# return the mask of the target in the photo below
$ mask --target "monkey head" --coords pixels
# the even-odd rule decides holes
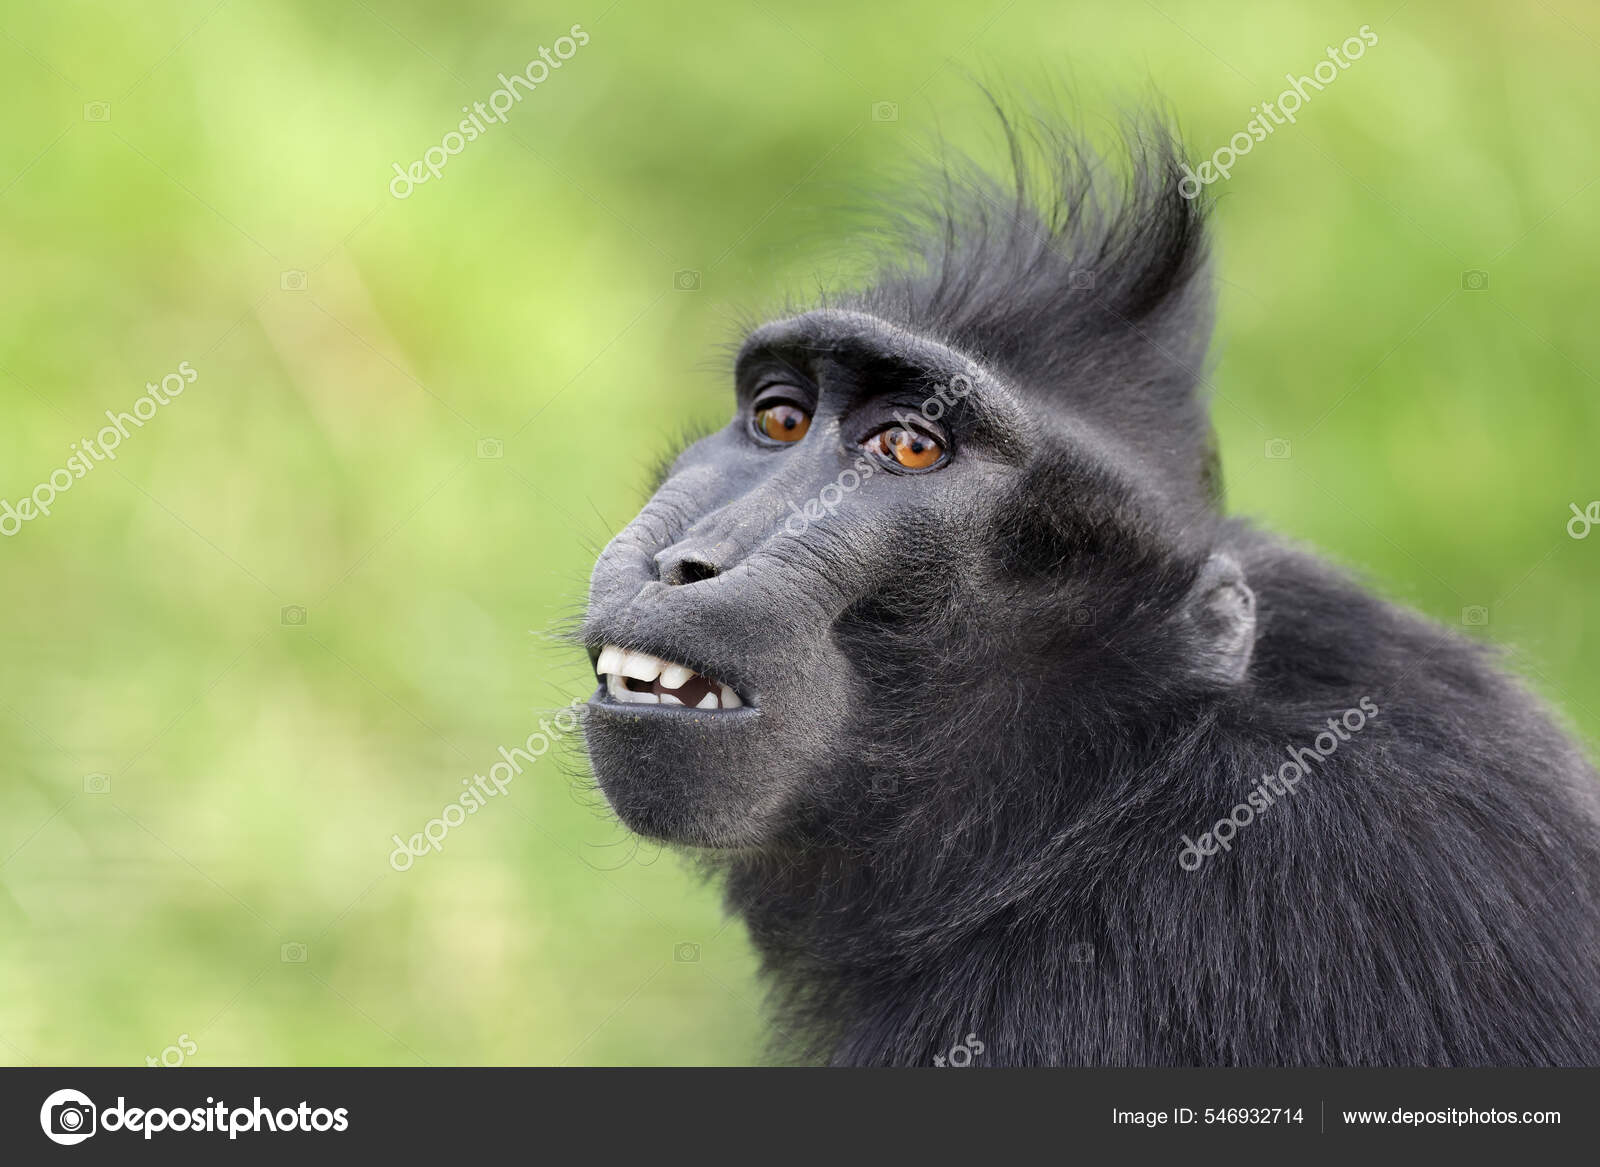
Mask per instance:
[[[945,250],[847,301],[762,325],[746,338],[735,361],[733,419],[681,453],[644,509],[603,551],[593,573],[583,637],[600,682],[585,712],[586,745],[602,790],[634,831],[678,844],[747,850],[832,842],[858,845],[933,801],[1004,796],[992,783],[1066,781],[1062,774],[1020,774],[1006,760],[1018,736],[1057,738],[1060,758],[1149,724],[1151,716],[1246,681],[1255,634],[1254,600],[1238,562],[1220,546],[1214,439],[1196,388],[1210,319],[1197,212],[1168,187],[1147,190],[1088,223],[1051,224],[1008,198],[1009,219],[984,204],[960,214],[963,230],[930,233]]]

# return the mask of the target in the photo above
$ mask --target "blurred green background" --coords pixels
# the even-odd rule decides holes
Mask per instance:
[[[1600,734],[1599,542],[1566,535],[1569,507],[1600,498],[1600,336],[1594,324],[1600,209],[1600,13],[1589,3],[1209,4],[1186,2],[510,4],[238,0],[115,4],[63,0],[0,13],[0,497],[16,501],[183,360],[199,379],[0,548],[0,1062],[140,1064],[173,1046],[189,1063],[730,1063],[761,1057],[760,991],[745,934],[677,858],[631,840],[606,814],[574,749],[544,759],[403,874],[387,856],[499,756],[590,685],[584,660],[554,636],[579,609],[593,554],[639,507],[652,464],[689,422],[721,423],[730,405],[720,346],[746,316],[836,277],[841,205],[926,153],[938,131],[986,157],[995,147],[969,76],[1032,84],[1063,74],[1092,125],[1157,87],[1178,111],[1196,157],[1223,145],[1259,104],[1367,23],[1380,42],[1214,187],[1221,298],[1214,381],[1231,504],[1367,573],[1384,592],[1503,644],[1592,743]],[[590,41],[408,199],[391,197],[389,180],[575,23]]]

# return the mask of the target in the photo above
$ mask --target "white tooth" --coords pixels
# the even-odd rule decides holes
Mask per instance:
[[[621,663],[624,655],[622,650],[614,645],[606,645],[598,657],[595,668],[596,674],[614,674],[619,672]]]
[[[618,667],[618,672],[625,676],[646,682],[652,682],[660,675],[662,668],[668,663],[650,654],[629,651],[625,653]]]
[[[743,702],[735,692],[727,684],[721,685],[721,704],[723,708],[736,708],[742,706]]]
[[[719,705],[717,693],[708,691],[696,707],[699,709],[717,709]]]
[[[674,689],[682,687],[689,679],[695,675],[694,671],[684,666],[673,664],[669,664],[661,670],[660,680],[663,687]]]
[[[641,692],[623,688],[621,696],[622,701],[626,703],[651,704],[659,704],[659,698],[654,692]]]
[[[663,693],[659,695],[659,703],[663,705],[678,705],[680,706],[684,704],[678,697],[669,693]]]
[[[614,700],[619,701],[626,700],[626,688],[618,674],[612,672],[605,674],[605,680],[608,696]]]

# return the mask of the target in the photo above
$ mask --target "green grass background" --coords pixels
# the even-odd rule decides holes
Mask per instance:
[[[640,505],[650,466],[688,421],[719,423],[730,408],[720,346],[742,316],[834,277],[841,204],[921,156],[939,130],[981,154],[994,151],[969,75],[1034,83],[1063,74],[1092,125],[1156,87],[1178,108],[1191,147],[1208,154],[1336,43],[1370,23],[1380,42],[1216,187],[1221,289],[1215,406],[1234,507],[1326,550],[1396,597],[1454,624],[1469,605],[1591,742],[1600,734],[1599,541],[1567,538],[1568,505],[1600,498],[1596,245],[1600,235],[1600,12],[1576,0],[1294,4],[1138,3],[550,3],[152,0],[136,5],[63,1],[0,12],[0,496],[17,499],[67,459],[70,445],[186,360],[200,379],[0,553],[0,1062],[141,1064],[188,1034],[192,1063],[730,1063],[760,1056],[759,990],[746,937],[674,856],[632,842],[605,814],[576,758],[546,759],[406,873],[389,868],[390,834],[418,831],[472,775],[590,684],[583,661],[550,633],[578,608],[595,551]],[[390,198],[391,164],[414,161],[494,88],[577,22],[591,43],[407,201]],[[280,622],[286,605],[308,609],[303,628]],[[1487,289],[1463,289],[1465,270],[1487,271]],[[476,456],[483,438],[504,442],[501,459]]]

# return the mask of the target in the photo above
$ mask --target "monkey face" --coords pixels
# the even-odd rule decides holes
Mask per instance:
[[[871,608],[888,593],[920,588],[924,599],[948,591],[960,565],[935,550],[954,546],[951,531],[975,519],[976,479],[994,471],[975,434],[958,446],[957,418],[971,394],[976,367],[944,349],[893,355],[894,329],[847,314],[820,313],[763,329],[746,344],[738,363],[735,417],[726,428],[686,449],[641,514],[604,550],[594,571],[584,637],[600,681],[584,718],[588,749],[602,788],[623,820],[640,833],[680,843],[734,847],[769,843],[800,827],[824,790],[840,781],[841,745],[860,739],[869,750],[874,718],[898,703],[897,694],[876,690],[854,653],[871,651]],[[823,333],[842,346],[826,357],[811,351]]]

